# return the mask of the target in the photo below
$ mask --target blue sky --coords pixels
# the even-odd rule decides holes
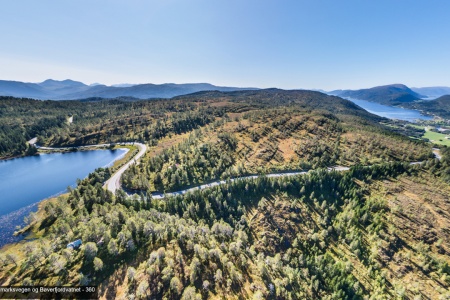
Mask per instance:
[[[51,1],[50,0],[1,1],[0,36],[0,79],[39,82],[49,78],[61,80],[69,78],[87,83],[99,82],[107,84],[124,83],[209,82],[217,85],[316,89],[360,88],[393,83],[402,83],[412,86],[450,86],[450,0],[376,0],[294,0],[290,1],[260,0],[158,0],[130,0],[126,1],[104,0]]]

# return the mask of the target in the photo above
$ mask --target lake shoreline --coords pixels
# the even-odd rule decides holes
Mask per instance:
[[[120,148],[110,149],[109,146],[83,145],[79,145],[81,146],[65,147],[48,147],[34,146],[37,148],[38,152],[30,155],[25,154],[13,156],[3,157],[0,158],[0,162],[5,161],[11,160],[19,158],[38,156],[41,154],[60,153],[68,153],[82,151],[102,150],[106,150],[111,149],[109,150],[122,149]]]
[[[42,155],[27,156],[0,162],[0,192],[3,196],[2,207],[0,218],[0,248],[4,243],[16,242],[24,237],[14,237],[13,234],[16,230],[16,226],[26,226],[23,220],[31,212],[36,212],[37,206],[45,200],[57,197],[67,192],[67,186],[75,187],[77,178],[86,178],[94,169],[112,167],[116,162],[124,159],[129,152],[129,148],[104,149],[94,148],[74,152],[42,153]],[[27,185],[26,189],[22,188]]]
[[[0,250],[4,250],[4,248],[20,244],[21,243],[26,242],[35,238],[33,235],[37,233],[33,230],[35,228],[36,222],[32,222],[19,229],[14,231],[12,235],[6,237],[2,237],[2,239],[0,242]],[[63,191],[59,193],[51,196],[50,196],[39,201],[3,216],[0,216],[0,224],[9,217],[20,214],[20,217],[27,217],[32,211],[38,215],[43,212],[43,205],[50,201],[57,201],[58,198],[62,196],[68,195],[67,191]]]
[[[22,220],[32,212],[34,212],[38,215],[42,211],[44,203],[51,201],[55,201],[62,196],[67,195],[67,188],[59,192],[16,210],[0,216],[0,250],[7,246],[16,245],[31,238],[32,238],[34,223],[27,224]],[[108,168],[113,168],[118,162],[120,166],[123,160],[127,161],[131,158],[127,157],[134,145],[131,149],[129,145],[116,144],[114,149],[109,149],[110,151],[121,150],[124,152],[106,165],[99,167]],[[97,147],[95,145],[88,149],[84,145],[80,152],[85,151],[108,150],[109,144],[105,149],[103,146]],[[40,153],[46,155],[59,153],[63,154],[68,153],[72,153],[75,151],[55,151],[57,152],[44,153]],[[17,231],[17,226],[24,226],[18,230]]]
[[[394,120],[398,120],[405,121],[413,123],[417,123],[419,121],[430,121],[436,118],[436,116],[431,116],[424,113],[418,110],[406,108],[399,106],[392,106],[381,104],[377,102],[346,97],[345,99],[357,105],[370,113],[389,119]]]
[[[38,153],[34,153],[36,154],[29,155],[23,154],[25,155],[10,156],[6,157],[2,157],[0,158],[0,162],[4,161],[15,160],[13,159],[28,157],[37,156],[40,154]]]

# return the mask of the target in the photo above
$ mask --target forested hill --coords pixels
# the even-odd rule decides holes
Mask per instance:
[[[425,100],[418,102],[410,103],[404,106],[419,110],[425,113],[438,116],[444,118],[450,118],[450,95],[445,95],[433,100]]]
[[[216,91],[195,93],[170,99],[128,101],[130,99],[119,99],[92,101],[40,101],[26,98],[0,97],[0,158],[17,156],[34,152],[26,145],[26,141],[37,136],[40,144],[51,146],[69,146],[135,140],[144,140],[147,136],[158,137],[164,136],[173,130],[177,132],[198,127],[212,121],[226,113],[244,112],[263,108],[292,107],[308,112],[320,110],[330,114],[339,114],[358,118],[360,122],[368,122],[374,126],[381,118],[371,114],[360,108],[349,101],[317,92],[307,91],[289,91],[274,89],[250,91],[220,92]],[[73,116],[74,124],[68,124],[68,116]]]
[[[145,101],[87,101],[54,102],[11,98],[0,101],[0,119],[9,130],[15,129],[26,138],[35,132],[41,142],[50,145],[69,145],[138,140],[148,145],[148,153],[122,175],[122,186],[137,193],[130,197],[120,189],[115,195],[102,187],[110,175],[109,170],[97,170],[66,195],[42,203],[39,212],[26,218],[31,239],[0,249],[0,285],[21,285],[96,285],[102,299],[361,299],[416,298],[445,299],[449,297],[450,277],[449,194],[450,152],[442,148],[442,160],[434,159],[429,145],[392,132],[375,117],[348,101],[316,92],[269,89],[255,92],[204,92],[167,100]],[[152,196],[152,192],[176,191],[186,187],[248,174],[266,174],[300,169],[309,171],[307,175],[240,180],[178,196],[161,199]],[[348,172],[328,172],[325,168],[337,165],[351,167]],[[82,239],[82,247],[72,250],[67,244]],[[426,161],[422,164],[409,165],[414,161]],[[73,116],[73,123],[66,122],[69,115]]]
[[[352,102],[336,96],[331,96],[320,92],[305,90],[262,89],[262,90],[235,91],[231,92],[209,91],[201,92],[175,97],[172,99],[193,101],[193,99],[202,100],[209,100],[222,101],[236,103],[242,103],[256,108],[273,107],[285,107],[294,106],[302,108],[306,110],[318,110],[327,111],[334,114],[339,114],[357,116],[376,122],[384,118],[369,113]]]
[[[372,115],[349,101],[317,92],[305,91],[286,91],[274,89],[267,90],[230,92],[203,92],[174,98],[183,103],[195,102],[216,109],[226,110],[227,114],[213,122],[195,130],[182,142],[167,149],[160,149],[157,154],[142,159],[141,164],[126,171],[122,177],[123,187],[137,191],[161,192],[174,191],[216,180],[258,173],[271,173],[289,170],[312,169],[337,165],[351,166],[360,163],[371,164],[394,160],[411,161],[419,161],[430,157],[430,146],[396,134],[377,122],[385,119]]]
[[[424,166],[396,163],[354,168],[345,174],[320,170],[309,175],[240,181],[163,200],[153,199],[145,194],[129,199],[122,192],[114,196],[102,188],[105,172],[98,170],[68,194],[43,204],[40,214],[29,217],[38,238],[0,250],[0,284],[7,285],[97,285],[101,299],[353,299],[371,298],[376,299],[447,299],[450,295],[449,241],[448,186],[440,175],[448,172],[448,156],[445,152],[443,164],[430,159]],[[67,243],[81,238],[84,244],[78,249],[67,248]]]
[[[365,100],[375,102],[386,105],[397,105],[405,103],[413,102],[421,99],[423,96],[415,92],[406,86],[402,84],[393,84],[391,85],[379,86],[367,89],[353,90],[339,90],[330,92],[330,94],[336,95],[340,97],[347,97],[357,99]]]

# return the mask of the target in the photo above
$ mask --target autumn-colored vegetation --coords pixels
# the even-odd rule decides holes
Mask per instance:
[[[60,144],[92,143],[94,132],[100,141],[126,137],[147,143],[150,147],[146,157],[124,174],[122,184],[136,192],[132,197],[121,190],[114,195],[101,187],[111,174],[109,169],[98,169],[67,194],[43,204],[39,212],[28,219],[27,230],[36,238],[3,248],[0,252],[0,285],[99,285],[102,299],[346,299],[425,298],[436,299],[449,297],[450,280],[448,223],[450,168],[450,150],[441,148],[442,160],[433,159],[430,146],[393,132],[376,117],[339,98],[312,92],[264,90],[225,93],[207,92],[154,102],[159,114],[153,113],[150,104],[143,102],[102,102],[98,105],[116,115],[101,126],[93,122],[74,130],[68,124]],[[312,170],[307,175],[239,180],[183,195],[161,199],[151,198],[152,191],[170,191],[211,181],[244,175],[301,169]],[[350,166],[347,172],[328,172],[325,168],[333,165]],[[67,243],[82,238],[83,244],[80,249],[67,249]],[[59,133],[51,133],[46,142],[55,141]],[[129,116],[119,118],[118,106]],[[410,165],[415,161],[425,161],[421,164]]]

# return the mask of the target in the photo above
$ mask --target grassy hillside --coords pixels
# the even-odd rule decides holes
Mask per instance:
[[[450,146],[450,141],[449,136],[448,134],[444,134],[428,130],[424,133],[423,138],[427,139],[434,144],[439,145],[441,145]]]

